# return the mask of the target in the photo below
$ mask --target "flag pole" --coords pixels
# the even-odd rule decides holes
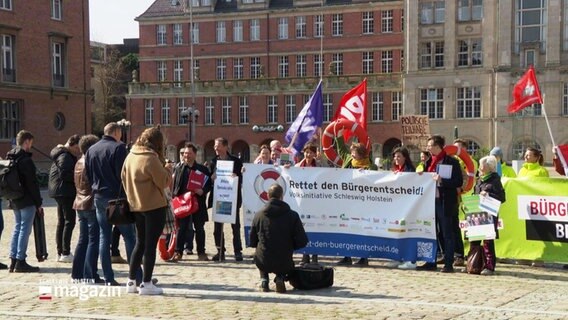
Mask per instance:
[[[557,145],[556,144],[553,137],[551,128],[547,115],[545,106],[546,98],[546,93],[544,93],[543,96],[543,101],[542,108],[543,114],[545,118],[546,123],[551,139],[553,146],[553,147]]]

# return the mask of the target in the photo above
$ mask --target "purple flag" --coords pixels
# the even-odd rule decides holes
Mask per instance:
[[[288,144],[290,149],[292,149],[295,155],[300,153],[306,143],[311,139],[323,122],[323,98],[321,85],[322,85],[321,79],[316,89],[295,120],[291,125],[286,134],[285,139]]]

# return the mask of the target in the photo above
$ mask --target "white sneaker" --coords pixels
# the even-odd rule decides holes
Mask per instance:
[[[398,269],[413,270],[417,269],[416,268],[416,263],[413,263],[409,261],[406,261],[399,265],[398,264]]]
[[[126,285],[127,293],[137,293],[136,280],[129,279]]]
[[[74,258],[72,254],[68,254],[70,255],[61,255],[58,260],[58,262],[67,263],[72,263]]]
[[[163,289],[156,286],[150,282],[145,282],[140,285],[139,290],[139,295],[162,295],[163,293]]]
[[[384,266],[388,268],[397,268],[399,266],[400,262],[398,261],[389,261],[385,263]]]

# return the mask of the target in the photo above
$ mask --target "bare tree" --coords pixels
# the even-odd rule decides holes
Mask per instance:
[[[138,59],[136,55],[131,54],[121,57],[118,50],[110,48],[101,63],[95,67],[94,73],[95,83],[94,85],[98,87],[95,91],[95,96],[93,118],[93,131],[96,133],[102,133],[105,124],[112,121],[117,121],[125,117],[126,100],[125,96],[128,90],[128,82],[131,76],[131,72],[138,67]]]

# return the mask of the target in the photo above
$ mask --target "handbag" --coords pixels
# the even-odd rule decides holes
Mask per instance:
[[[173,197],[171,202],[173,209],[174,214],[177,219],[181,219],[186,217],[196,212],[199,208],[197,197],[193,192],[187,192],[181,195]]]
[[[467,273],[472,274],[480,274],[484,268],[484,253],[482,245],[471,245],[468,255],[466,269]]]
[[[333,285],[334,277],[334,269],[330,267],[325,267],[318,264],[309,264],[302,267],[295,267],[288,275],[288,279],[290,283],[294,288],[302,290],[308,290],[324,288],[330,287]]]
[[[130,224],[135,222],[135,218],[133,213],[131,212],[126,198],[116,198],[118,199],[109,200],[108,205],[106,209],[107,219],[109,223],[113,225]]]
[[[119,192],[116,199],[109,200],[106,210],[107,219],[109,223],[113,225],[130,224],[135,222],[134,214],[130,210],[130,208],[127,199],[124,197],[119,197],[123,189],[122,183]]]

